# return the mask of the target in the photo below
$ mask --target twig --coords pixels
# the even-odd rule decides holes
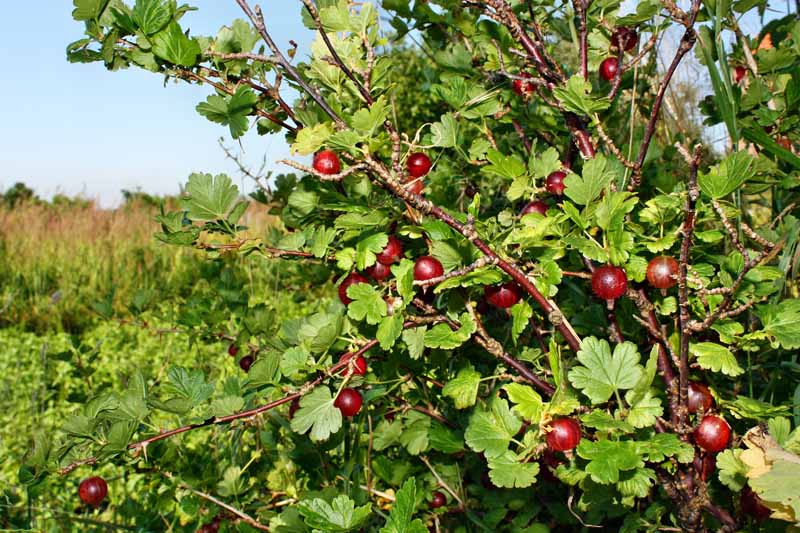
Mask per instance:
[[[259,530],[266,531],[270,531],[269,527],[259,522],[242,511],[236,508],[231,506],[209,494],[199,491],[185,484],[178,485],[183,489],[187,490],[199,497],[208,501],[222,508],[236,516],[242,521]]]
[[[495,257],[483,256],[471,264],[459,269],[450,272],[437,277],[426,280],[416,280],[412,283],[416,286],[429,287],[427,286],[437,285],[449,279],[461,276],[479,268],[492,264],[496,264],[499,259]]]

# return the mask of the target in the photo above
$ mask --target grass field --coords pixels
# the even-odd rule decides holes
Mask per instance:
[[[0,451],[0,528],[58,531],[71,530],[108,530],[107,526],[92,525],[90,517],[76,513],[79,472],[64,479],[54,475],[30,495],[18,481],[19,467],[36,434],[52,436],[68,416],[83,406],[87,398],[105,390],[123,390],[130,375],[138,369],[146,369],[147,374],[157,380],[171,364],[203,369],[218,386],[241,373],[235,359],[227,355],[227,342],[194,342],[189,328],[174,327],[181,307],[199,296],[213,301],[232,291],[241,291],[248,303],[267,303],[275,312],[298,316],[307,304],[305,298],[276,300],[274,288],[292,283],[290,268],[256,258],[210,261],[193,250],[164,245],[155,240],[157,207],[144,203],[132,203],[115,210],[100,210],[90,204],[59,206],[38,203],[0,211]],[[100,470],[110,483],[114,510],[137,504],[137,487],[147,478],[106,467]],[[252,208],[244,221],[255,232],[265,232],[274,224],[260,209]],[[111,302],[116,316],[105,319],[96,312],[98,302]],[[119,523],[111,510],[101,517],[105,524]],[[136,524],[144,530],[163,529],[149,524]],[[191,439],[209,439],[209,432],[199,434]]]

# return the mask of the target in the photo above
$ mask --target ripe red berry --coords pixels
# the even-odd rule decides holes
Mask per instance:
[[[353,369],[353,375],[357,375],[362,376],[366,374],[367,370],[367,364],[366,360],[363,356],[359,355],[356,359]],[[339,362],[349,361],[352,356],[351,354],[344,354],[340,357]],[[341,372],[346,372],[348,367],[345,367]]]
[[[619,27],[613,32],[611,38],[611,46],[616,49],[621,45],[624,51],[630,51],[638,44],[639,38],[638,34],[635,30],[625,27]]]
[[[660,289],[668,289],[674,286],[677,282],[677,278],[679,267],[678,263],[674,258],[667,256],[660,256],[650,260],[647,267],[646,277],[651,286]]]
[[[406,181],[405,187],[408,191],[418,195],[422,194],[425,186],[424,182],[421,178],[417,178],[409,177]]]
[[[515,93],[521,96],[533,94],[534,90],[534,86],[531,82],[525,81],[522,79],[515,78],[512,82],[512,88]],[[525,72],[519,74],[520,78],[528,79],[532,77],[529,73]]]
[[[749,486],[745,486],[740,495],[740,505],[742,512],[752,517],[760,522],[769,518],[772,512],[769,508],[764,505],[761,499]]]
[[[574,418],[556,418],[551,421],[550,425],[551,431],[547,433],[546,440],[548,447],[551,451],[566,451],[573,450],[578,444],[581,438],[581,429],[579,424]]]
[[[496,307],[505,309],[513,306],[521,299],[521,291],[519,286],[513,282],[508,282],[501,285],[489,286],[484,286],[484,294],[487,302]]]
[[[434,491],[432,495],[430,506],[433,509],[442,508],[447,502],[446,496],[442,492],[438,491]]]
[[[564,194],[565,186],[563,182],[566,176],[566,173],[562,171],[555,171],[549,175],[546,179],[545,187],[548,192],[552,194],[559,195]]]
[[[693,434],[696,443],[703,449],[709,452],[719,452],[727,447],[731,436],[731,429],[727,422],[719,416],[710,415],[703,418],[699,426],[695,429]]]
[[[791,150],[792,148],[792,143],[791,141],[788,137],[784,136],[780,136],[776,141],[780,146],[787,150]]]
[[[246,356],[239,360],[239,365],[242,370],[246,372],[248,372],[254,361],[253,357],[249,355]]]
[[[716,463],[715,454],[709,453],[702,453],[695,456],[694,465],[696,470],[703,481],[707,481],[715,471],[716,467]]]
[[[737,65],[734,70],[734,79],[736,83],[738,83],[743,79],[744,79],[747,73],[747,71],[745,67],[741,65]]]
[[[291,420],[294,416],[296,412],[300,409],[300,398],[295,398],[291,403],[289,409],[289,419]]]
[[[347,305],[353,301],[347,296],[347,289],[352,285],[360,283],[368,283],[368,279],[360,274],[354,272],[347,276],[343,282],[339,286],[338,291],[338,295],[341,302],[345,305]]]
[[[239,351],[239,347],[235,344],[230,344],[228,348],[228,353],[231,357],[235,357],[238,353]]]
[[[367,268],[365,272],[372,278],[377,281],[383,280],[387,278],[391,275],[391,270],[390,266],[379,262],[377,262],[371,267]]]
[[[415,178],[419,178],[427,175],[431,168],[432,164],[430,159],[425,153],[417,152],[410,155],[407,162],[407,167],[409,174]]]
[[[606,265],[595,269],[592,275],[592,290],[596,296],[602,299],[609,300],[614,300],[625,294],[627,290],[627,277],[625,272],[622,268],[610,265]]]
[[[441,276],[445,273],[442,264],[435,258],[431,256],[423,256],[416,261],[414,269],[414,279],[418,281],[424,281]]]
[[[533,213],[537,213],[541,215],[546,216],[548,206],[545,202],[540,200],[536,200],[528,203],[521,211],[521,215],[524,215]]]
[[[614,80],[619,68],[619,60],[615,57],[609,57],[602,62],[600,66],[600,76],[605,80],[610,82]]]
[[[341,165],[337,154],[330,150],[324,150],[316,154],[313,161],[313,168],[317,171],[323,174],[328,175],[338,174],[341,170]]]
[[[710,409],[713,405],[714,401],[709,389],[705,384],[692,381],[688,383],[687,400],[687,406],[690,413],[695,413],[699,412],[704,413]]]
[[[95,476],[84,479],[79,486],[79,498],[86,504],[96,507],[106,498],[108,491],[107,483],[103,478]]]
[[[402,258],[403,250],[402,242],[394,236],[389,236],[387,245],[381,253],[377,255],[377,261],[385,265],[390,265],[398,261]]]
[[[344,417],[351,417],[355,415],[360,411],[362,404],[362,398],[359,392],[352,388],[344,388],[337,397],[333,405],[338,408]]]

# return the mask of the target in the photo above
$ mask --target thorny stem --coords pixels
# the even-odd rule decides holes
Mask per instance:
[[[688,358],[690,332],[685,329],[690,319],[687,277],[688,273],[689,255],[692,244],[696,218],[696,204],[699,197],[697,178],[701,155],[701,144],[695,146],[693,159],[690,168],[687,190],[687,197],[684,209],[685,215],[682,231],[683,239],[681,245],[679,264],[678,286],[679,298],[680,362],[679,366],[678,411],[672,413],[673,421],[679,428],[685,425],[688,417],[687,398],[688,376],[689,367]]]

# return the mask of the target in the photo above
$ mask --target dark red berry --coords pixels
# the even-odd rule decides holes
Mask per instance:
[[[432,165],[430,158],[425,153],[417,152],[410,155],[407,162],[407,168],[410,175],[415,178],[420,178],[428,174]]]
[[[562,171],[556,171],[547,176],[545,187],[548,192],[552,194],[558,195],[562,195],[565,189],[564,180],[566,176],[566,173]]]
[[[248,372],[254,361],[253,357],[249,355],[247,355],[239,360],[239,365],[242,370],[246,372]]]
[[[416,261],[414,269],[414,279],[418,281],[424,281],[441,276],[445,273],[442,264],[435,258],[431,256],[423,256]]]
[[[621,45],[624,51],[630,51],[638,44],[639,38],[638,34],[635,30],[625,27],[619,27],[613,32],[611,38],[611,44],[612,48],[617,48]]]
[[[353,301],[347,296],[347,289],[352,285],[360,283],[368,283],[368,279],[360,274],[354,272],[347,276],[343,282],[339,285],[338,292],[339,297],[341,302],[345,305],[347,305]]]
[[[103,478],[95,476],[84,479],[79,486],[79,498],[86,504],[96,507],[106,498],[108,491],[107,483]]]
[[[487,302],[496,307],[505,309],[513,306],[521,299],[521,291],[519,286],[513,282],[508,282],[501,285],[489,286],[484,286],[484,294]]]
[[[366,269],[366,273],[372,278],[377,281],[383,280],[387,278],[391,275],[391,266],[378,262],[376,262],[373,266]]]
[[[734,79],[736,83],[738,83],[742,81],[745,77],[747,73],[747,71],[745,67],[740,65],[737,65],[734,70]]]
[[[592,276],[592,290],[597,297],[606,300],[614,300],[625,294],[627,290],[627,276],[622,268],[610,265],[606,265],[601,267],[596,268]]]
[[[338,408],[344,417],[351,417],[355,415],[360,411],[362,404],[362,398],[359,392],[352,388],[344,388],[337,397],[333,405]]]
[[[377,255],[377,261],[386,265],[390,265],[397,262],[402,258],[403,250],[402,242],[394,236],[389,236],[387,245],[381,253]]]
[[[433,509],[442,508],[447,502],[446,496],[442,492],[438,491],[434,491],[432,495],[430,506]]]
[[[330,150],[324,150],[316,154],[313,161],[313,168],[320,173],[327,175],[331,175],[338,174],[341,170],[341,165],[337,154]]]
[[[678,263],[674,258],[667,256],[660,256],[650,260],[647,267],[646,277],[650,285],[658,289],[668,289],[674,286],[677,282],[677,278],[679,267]]]
[[[300,409],[300,398],[295,398],[291,403],[289,409],[289,419],[292,419],[297,411]]]
[[[742,512],[752,517],[759,522],[766,520],[772,513],[770,509],[764,505],[761,499],[749,486],[745,486],[740,495],[740,505]]]
[[[198,531],[198,533],[217,533],[219,530],[219,525],[214,523],[210,523],[202,526]]]
[[[548,206],[545,202],[540,200],[536,200],[528,203],[521,211],[521,215],[536,213],[545,216],[547,212]]]
[[[551,451],[566,451],[573,450],[578,444],[581,438],[581,429],[579,423],[574,418],[556,418],[551,421],[550,426],[551,431],[547,433],[546,440],[548,447]]]
[[[228,348],[228,353],[231,357],[235,357],[238,353],[239,351],[239,347],[235,344],[231,344]]]
[[[710,409],[713,405],[714,401],[709,389],[705,384],[691,381],[688,385],[687,398],[688,402],[687,405],[690,413],[704,413]]]
[[[353,369],[353,374],[361,376],[365,375],[367,371],[367,362],[363,356],[359,355],[356,359]],[[344,354],[340,357],[339,362],[349,361],[352,356],[351,354]],[[346,372],[348,367],[344,367],[343,372]]]
[[[415,178],[409,178],[406,182],[405,186],[407,190],[413,193],[418,195],[422,194],[425,185],[421,178],[413,179]]]
[[[516,78],[512,82],[512,88],[515,93],[522,96],[529,95],[534,92],[534,86],[531,82]],[[519,74],[520,79],[521,78],[529,79],[533,77],[527,72],[523,72]]]
[[[792,148],[792,143],[791,141],[788,137],[784,136],[780,136],[776,141],[780,146],[787,150],[791,150]]]
[[[696,443],[703,449],[709,452],[718,452],[724,449],[728,446],[731,435],[731,429],[727,422],[722,418],[714,415],[710,415],[703,418],[699,426],[695,429],[693,434]]]
[[[609,57],[602,62],[600,66],[600,76],[605,80],[610,82],[614,80],[619,68],[619,60],[615,57]]]

